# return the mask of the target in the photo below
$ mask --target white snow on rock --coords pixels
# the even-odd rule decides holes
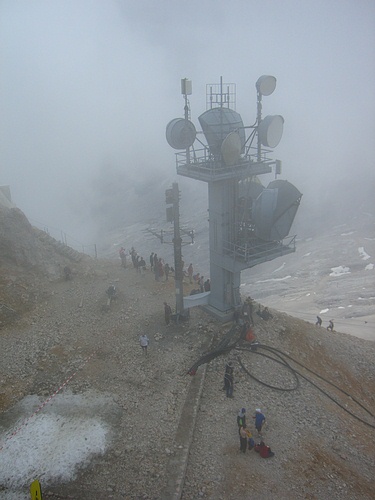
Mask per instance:
[[[286,276],[281,278],[275,278],[271,279],[261,280],[256,281],[256,283],[264,283],[268,282],[283,281],[291,278],[291,276],[289,275]]]
[[[285,267],[286,263],[284,262],[282,265],[273,271],[271,272],[273,273],[277,272],[281,270]]]
[[[359,247],[358,250],[359,253],[362,259],[362,260],[366,260],[370,259],[370,255],[369,255],[365,252],[364,247]]]
[[[343,266],[337,266],[339,267],[335,267],[331,268],[332,271],[333,272],[328,275],[330,276],[336,277],[340,276],[351,273],[350,272],[350,268]]]
[[[48,405],[40,412],[28,419],[35,408],[36,396],[27,396],[18,406],[22,411],[20,419],[19,413],[11,428],[4,432],[1,425],[0,441],[1,451],[0,483],[13,493],[30,484],[33,480],[38,479],[45,485],[57,480],[65,482],[73,479],[79,467],[86,466],[94,455],[103,454],[108,447],[110,426],[105,420],[105,413],[110,411],[110,404],[115,404],[109,398],[98,395],[68,395],[62,394],[55,397],[54,404]],[[12,437],[11,433],[18,429]]]

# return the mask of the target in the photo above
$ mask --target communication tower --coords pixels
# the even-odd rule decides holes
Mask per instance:
[[[276,78],[265,74],[256,81],[257,99],[257,117],[254,125],[244,126],[241,116],[236,111],[236,84],[223,84],[221,77],[220,84],[210,84],[206,86],[206,111],[197,118],[207,143],[203,143],[197,136],[197,131],[191,120],[188,96],[192,94],[192,83],[187,79],[181,80],[181,91],[185,101],[184,118],[173,119],[166,127],[166,138],[172,148],[183,151],[176,153],[176,168],[179,175],[207,182],[208,187],[209,237],[211,291],[207,298],[209,308],[215,315],[224,319],[228,318],[241,303],[240,289],[241,271],[295,251],[295,236],[288,236],[302,196],[296,187],[287,181],[276,179],[281,172],[281,161],[271,159],[272,148],[278,145],[282,136],[284,120],[280,115],[269,115],[262,119],[262,97],[272,94],[276,86]],[[275,172],[275,179],[266,187],[261,183],[260,176]]]

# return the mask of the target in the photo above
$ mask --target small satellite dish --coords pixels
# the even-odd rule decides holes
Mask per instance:
[[[186,149],[193,145],[196,137],[196,130],[194,125],[191,121],[180,118],[176,118],[169,122],[166,128],[166,138],[168,143],[172,148],[177,149]]]
[[[281,139],[283,132],[283,128],[284,120],[282,116],[278,115],[269,115],[264,118],[259,125],[258,130],[258,135],[261,142],[264,146],[272,148],[276,147],[279,143]]]
[[[263,75],[258,79],[256,83],[256,87],[260,94],[266,96],[271,95],[274,91],[276,87],[276,78],[273,76],[267,75]]]
[[[228,166],[232,166],[236,164],[240,157],[242,147],[240,135],[235,131],[228,134],[223,141],[221,147],[221,151],[224,163]]]

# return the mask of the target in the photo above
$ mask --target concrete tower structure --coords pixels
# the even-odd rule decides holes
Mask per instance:
[[[261,263],[295,251],[295,236],[288,236],[302,196],[300,192],[289,182],[276,179],[281,172],[281,161],[270,158],[271,150],[281,139],[284,120],[278,115],[262,117],[262,96],[270,95],[276,87],[276,78],[266,75],[259,78],[256,84],[257,94],[257,118],[254,126],[244,127],[241,116],[235,111],[235,84],[223,84],[221,79],[219,85],[206,85],[207,109],[198,119],[208,145],[196,139],[196,128],[189,118],[188,96],[192,93],[191,81],[183,79],[181,88],[185,101],[185,117],[171,121],[167,126],[166,134],[168,143],[175,149],[184,150],[176,154],[176,168],[179,175],[206,182],[208,187],[209,237],[211,291],[207,299],[207,308],[218,317],[227,319],[241,303],[240,289],[241,271]],[[265,187],[261,183],[260,176],[275,172],[275,180]],[[193,147],[198,142],[199,148]]]

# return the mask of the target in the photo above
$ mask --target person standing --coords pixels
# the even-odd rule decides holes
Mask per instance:
[[[165,281],[168,281],[168,279],[170,271],[170,267],[168,263],[166,263],[164,267],[165,279]]]
[[[255,420],[255,427],[257,431],[259,436],[261,436],[261,434],[262,428],[266,420],[265,416],[264,415],[261,411],[262,410],[258,408],[257,410],[256,408],[255,416],[253,417]]]
[[[226,371],[224,377],[224,385],[226,392],[226,396],[230,398],[234,397],[233,396],[233,371]]]
[[[142,348],[143,353],[147,356],[147,348],[149,344],[149,339],[146,334],[142,334],[139,338],[141,348]]]
[[[204,291],[204,276],[201,276],[199,280],[199,282],[200,292],[203,293]]]
[[[126,268],[126,252],[124,248],[122,247],[121,246],[119,253],[121,261],[121,263],[122,267]]]
[[[159,281],[159,273],[158,258],[156,252],[154,255],[154,266],[153,264],[155,279],[157,281]]]
[[[230,361],[226,364],[225,369],[225,373],[226,375],[228,373],[233,376],[234,370],[233,363]],[[225,375],[224,376],[224,384],[223,389],[224,391],[226,387],[225,384]]]
[[[193,266],[191,262],[188,267],[188,275],[190,284],[192,284],[193,280]]]
[[[239,437],[240,435],[240,450],[242,453],[246,453],[247,447],[248,436],[246,428],[246,425],[244,425],[240,427]]]
[[[172,310],[170,306],[167,302],[164,302],[164,306],[165,322],[167,326],[169,326],[172,312]]]
[[[153,251],[150,255],[149,259],[151,272],[153,271],[154,267],[154,253]]]
[[[317,320],[315,324],[317,326],[321,326],[322,324],[322,319],[318,316],[317,315]]]
[[[146,262],[144,258],[142,256],[139,262],[138,261],[138,266],[141,274],[144,275],[146,270]]]
[[[241,427],[246,426],[246,410],[247,409],[243,408],[239,411],[237,418],[238,431],[240,432]]]

